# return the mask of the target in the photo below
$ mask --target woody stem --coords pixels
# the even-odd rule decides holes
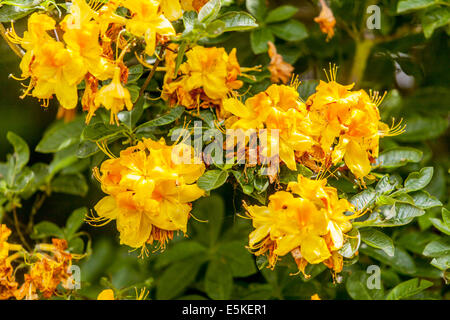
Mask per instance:
[[[157,58],[150,73],[147,77],[143,85],[140,90],[138,98],[136,101],[140,101],[138,100],[143,96],[144,92],[150,83],[150,82],[154,75],[157,70],[159,64],[162,60],[158,57]],[[166,46],[162,46],[161,51],[159,55],[161,57],[163,57]]]
[[[19,221],[17,215],[17,211],[15,207],[13,209],[14,224],[15,223],[16,230],[21,240],[21,241],[26,248],[30,251],[31,251],[31,248],[25,239],[25,238],[21,231]]]

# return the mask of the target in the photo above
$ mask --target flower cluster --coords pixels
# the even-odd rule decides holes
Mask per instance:
[[[27,252],[21,245],[8,243],[7,241],[12,231],[6,225],[2,224],[0,226],[0,300],[14,297],[19,300],[24,299],[38,299],[40,293],[45,298],[49,298],[56,294],[57,288],[61,284],[64,288],[69,288],[72,280],[69,270],[72,263],[73,255],[67,252],[67,244],[66,240],[52,238],[52,244],[38,244],[33,252]],[[13,266],[19,259],[23,259],[28,270],[24,275],[23,283],[19,286],[15,276],[15,271]],[[10,255],[12,251],[16,252]]]
[[[177,54],[169,51],[166,55],[165,60],[167,68],[161,97],[172,105],[182,105],[189,109],[198,108],[208,108],[211,106],[222,106],[222,100],[226,98],[232,90],[239,89],[244,84],[236,78],[241,74],[241,69],[236,57],[236,51],[234,48],[228,55],[223,48],[196,46],[186,53],[187,61],[181,64],[175,75],[175,62]]]
[[[20,38],[12,28],[8,35],[11,42],[21,45],[26,52],[20,64],[22,74],[20,80],[31,78],[23,97],[31,95],[43,101],[44,106],[48,106],[48,100],[56,96],[62,108],[72,111],[78,104],[78,89],[83,87],[83,79],[85,90],[81,101],[83,109],[89,112],[85,121],[89,122],[97,109],[102,106],[111,112],[111,123],[118,122],[117,113],[125,108],[129,110],[133,107],[129,91],[125,86],[128,76],[128,69],[121,60],[131,45],[135,45],[142,40],[145,45],[144,53],[150,56],[154,54],[157,45],[166,43],[170,37],[175,35],[175,31],[170,21],[181,16],[182,8],[200,8],[203,2],[170,0],[121,0],[105,2],[93,0],[88,3],[83,0],[72,0],[70,11],[59,23],[47,14],[35,13],[28,18],[28,30]],[[126,9],[130,16],[119,15],[118,7]],[[99,81],[105,81],[100,89]]]
[[[191,202],[204,195],[204,191],[197,186],[196,181],[203,173],[205,168],[203,164],[184,164],[172,155],[179,152],[181,157],[190,155],[190,148],[183,144],[168,147],[163,140],[155,141],[145,138],[136,145],[121,151],[119,159],[110,154],[111,158],[102,163],[100,170],[95,170],[96,177],[101,183],[102,189],[107,195],[96,204],[95,209],[99,217],[91,218],[91,222],[108,222],[116,219],[117,228],[120,233],[120,242],[134,248],[142,247],[144,251],[147,243],[151,244],[156,240],[163,249],[166,242],[173,237],[173,231],[179,231],[186,232],[188,220],[190,216]],[[187,148],[177,148],[183,145]]]
[[[316,264],[323,263],[337,273],[341,271],[343,266],[343,258],[339,251],[346,240],[344,235],[352,229],[351,219],[355,219],[355,214],[346,216],[346,212],[354,212],[354,207],[345,199],[339,199],[336,188],[326,186],[327,179],[314,180],[298,175],[298,181],[289,183],[286,191],[279,191],[269,197],[269,206],[245,206],[248,215],[253,221],[254,230],[249,236],[249,249],[256,255],[267,255],[270,267],[274,267],[279,256],[284,256],[290,253],[295,260],[300,271],[308,277],[305,273],[305,269],[308,264]]]
[[[279,157],[289,169],[296,170],[296,163],[300,163],[318,171],[331,165],[338,165],[342,160],[356,178],[361,180],[370,173],[372,163],[378,155],[380,137],[402,133],[403,128],[397,126],[391,129],[381,121],[378,108],[381,99],[376,93],[372,98],[364,90],[352,91],[353,85],[344,86],[339,84],[335,81],[335,69],[332,69],[330,82],[321,81],[314,94],[309,97],[305,104],[301,101],[297,90],[298,82],[294,80],[291,86],[273,84],[266,90],[248,99],[243,103],[235,98],[226,99],[223,104],[225,110],[233,114],[225,122],[227,128],[247,130],[267,128],[279,130]]]
[[[252,129],[274,129],[279,130],[279,143],[278,147],[279,151],[279,157],[287,166],[290,170],[296,170],[295,152],[303,153],[310,150],[314,144],[312,137],[312,127],[307,117],[307,111],[305,105],[300,101],[298,92],[294,86],[279,85],[273,84],[266,90],[246,100],[245,104],[235,98],[230,98],[224,101],[224,110],[233,114],[225,122],[226,128],[247,130]],[[272,141],[267,146],[273,146]],[[273,154],[269,150],[267,154]],[[268,140],[274,140],[269,137]]]

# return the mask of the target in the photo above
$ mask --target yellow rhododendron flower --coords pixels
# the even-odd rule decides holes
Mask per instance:
[[[242,85],[242,81],[236,79],[241,73],[239,64],[236,57],[236,51],[234,48],[228,55],[223,48],[195,46],[194,48],[186,53],[187,61],[180,65],[178,77],[174,80],[165,77],[163,88],[162,98],[169,101],[171,105],[179,104],[184,106],[189,109],[203,107],[208,108],[211,104],[220,106],[222,102],[232,90],[239,89]],[[169,70],[173,70],[176,55],[170,54],[166,54],[166,64]]]
[[[31,95],[47,102],[55,94],[62,106],[67,109],[72,109],[76,107],[78,99],[77,86],[79,82],[83,79],[86,69],[80,56],[75,52],[66,49],[63,43],[55,40],[48,35],[47,31],[51,30],[55,28],[55,21],[51,18],[43,14],[34,13],[30,18],[28,22],[28,31],[25,32],[23,38],[18,37],[13,30],[9,36],[12,41],[21,45],[26,51],[20,64],[23,79],[30,77],[30,83],[23,97],[29,94],[32,89]]]
[[[326,187],[326,179],[318,180],[312,180],[299,175],[298,182],[290,182],[286,191],[279,191],[269,197],[269,206],[245,206],[248,216],[252,219],[255,230],[249,235],[249,249],[256,255],[268,255],[269,267],[274,267],[279,256],[284,256],[291,253],[297,263],[299,269],[304,275],[307,264],[314,264],[323,263],[336,272],[340,272],[343,265],[343,258],[338,252],[346,240],[344,235],[353,228],[350,220],[354,219],[356,215],[347,216],[344,212],[354,212],[354,208],[346,199],[339,199],[335,188]]]
[[[95,208],[100,220],[110,221],[116,220],[117,228],[120,233],[120,243],[134,248],[145,247],[146,243],[160,242],[161,247],[165,247],[165,242],[172,238],[174,231],[186,232],[191,209],[191,202],[204,195],[204,191],[197,186],[196,181],[204,173],[204,164],[186,164],[173,162],[172,155],[175,147],[166,145],[163,139],[157,142],[150,139],[144,139],[136,145],[120,152],[120,158],[112,158],[102,163],[100,171],[96,170],[96,175],[101,184],[103,191],[109,195],[98,202]]]
[[[157,36],[165,38],[175,35],[175,31],[171,23],[164,15],[160,13],[160,3],[155,0],[125,0],[120,4],[131,11],[131,18],[127,20],[126,27],[129,32],[140,37],[144,37],[146,44],[146,54],[150,56],[154,54],[156,45],[158,41]]]
[[[63,38],[68,48],[82,57],[83,61],[86,65],[89,72],[100,80],[105,80],[112,77],[114,69],[112,63],[102,56],[103,50],[99,42],[100,30],[100,26],[94,19],[98,14],[90,8],[84,0],[73,0],[70,12],[60,24],[64,32]]]
[[[117,65],[114,72],[114,76],[110,84],[102,87],[95,96],[95,106],[94,111],[101,105],[105,107],[106,109],[111,111],[111,117],[110,122],[111,124],[115,123],[119,124],[118,113],[126,107],[129,112],[133,107],[130,94],[127,88],[122,85],[120,78],[120,69]],[[90,115],[92,116],[92,111],[90,111]]]
[[[227,119],[226,123],[227,128],[248,130],[249,129],[274,129],[279,131],[279,157],[287,166],[290,170],[296,170],[296,165],[295,152],[303,153],[309,151],[315,143],[311,136],[313,129],[307,115],[305,104],[300,101],[298,92],[295,87],[291,86],[273,84],[267,90],[247,99],[244,104],[235,98],[226,99],[223,104],[224,110],[229,112],[234,115]]]
[[[309,97],[306,103],[313,126],[320,131],[319,136],[316,137],[326,158],[321,161],[326,163],[328,158],[334,165],[343,160],[355,177],[361,180],[371,172],[371,163],[378,157],[379,147],[379,138],[388,135],[395,135],[401,133],[403,129],[398,126],[391,129],[381,121],[378,107],[382,99],[377,95],[370,97],[364,90],[352,91],[353,85],[344,86],[335,81],[335,68],[331,73],[331,78],[329,82],[320,82],[316,89],[316,93]]]

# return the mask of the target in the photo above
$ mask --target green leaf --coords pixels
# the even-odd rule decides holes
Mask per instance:
[[[365,190],[355,195],[350,199],[350,203],[353,204],[358,211],[367,209],[368,208],[373,204],[375,203],[376,197],[376,193],[374,189],[369,187]]]
[[[433,167],[425,167],[420,170],[420,172],[414,172],[408,175],[407,179],[405,180],[404,187],[408,192],[415,191],[419,190],[425,187],[431,180],[433,175],[433,171],[434,171]]]
[[[79,117],[68,123],[61,121],[58,122],[47,130],[42,139],[36,147],[36,151],[43,153],[53,153],[61,150],[67,147],[80,141],[80,137],[84,127],[84,118]]]
[[[156,288],[156,298],[159,300],[169,300],[174,298],[183,293],[186,288],[194,281],[199,270],[201,266],[205,261],[205,258],[201,257],[186,259],[177,263],[173,264],[165,270],[163,274],[159,277],[158,282]]]
[[[105,124],[101,122],[96,122],[98,123],[93,123],[85,127],[83,131],[81,136],[83,140],[88,140],[94,142],[101,140],[105,140],[121,133],[124,132],[124,128],[120,126],[115,125]]]
[[[448,25],[450,22],[450,7],[433,7],[429,9],[422,13],[421,18],[422,27],[426,38],[430,38],[433,34],[434,30],[440,27]],[[428,132],[435,135],[438,133],[432,133],[438,128],[433,127],[429,127],[434,129]],[[448,123],[445,125],[448,126]]]
[[[266,19],[265,20],[266,23],[270,23],[279,22],[286,20],[290,18],[298,12],[298,8],[288,5],[283,5],[269,12]]]
[[[82,254],[84,250],[84,242],[81,238],[77,237],[72,239],[68,242],[68,251],[72,253],[78,254]]]
[[[375,190],[379,195],[383,195],[391,193],[396,187],[400,185],[402,181],[400,176],[396,175],[384,175],[378,182],[375,188]]]
[[[398,2],[397,9],[397,13],[404,13],[410,11],[422,9],[426,8],[436,3],[438,1],[434,0],[401,0]]]
[[[361,240],[367,244],[375,248],[383,250],[387,255],[392,257],[394,254],[394,250],[395,250],[393,242],[391,238],[382,232],[372,228],[365,228],[360,230],[361,236]]]
[[[207,171],[199,178],[197,183],[200,188],[206,191],[208,191],[219,188],[221,186],[225,183],[228,177],[228,172],[220,170],[210,170],[208,171]]]
[[[50,237],[64,238],[64,234],[62,230],[55,224],[51,222],[47,221],[43,221],[39,223],[35,225],[34,224],[33,232],[34,233],[29,236],[33,239],[40,239]]]
[[[15,174],[18,174],[21,169],[27,164],[29,160],[30,154],[29,148],[26,142],[19,136],[12,132],[8,132],[7,134],[7,138],[9,142],[10,142],[14,149],[14,152],[12,156],[14,160],[14,169],[13,169]]]
[[[255,188],[254,184],[250,179],[250,177],[246,177],[243,171],[232,170],[232,172],[234,176],[240,185],[244,193],[249,195],[252,194]]]
[[[213,38],[217,37],[222,34],[225,31],[226,23],[220,20],[216,20],[208,24],[207,29],[207,34],[209,38]]]
[[[11,5],[3,5],[0,9],[0,23],[10,22],[11,21],[15,21],[27,16],[37,9],[35,8],[37,7],[20,7],[15,5],[9,6]]]
[[[396,136],[396,140],[404,142],[414,142],[427,140],[434,139],[438,137],[444,133],[448,127],[448,119],[444,117],[438,115],[434,115],[426,117],[421,115],[415,115],[405,119],[406,125],[406,131],[400,135]]]
[[[225,27],[224,32],[235,31],[244,31],[252,29],[258,27],[255,18],[245,12],[240,12],[232,11],[224,14],[217,18],[225,23]]]
[[[95,154],[100,151],[96,143],[91,141],[86,140],[81,142],[80,142],[77,147],[76,157],[80,158],[87,158]]]
[[[188,240],[186,241],[182,241],[175,244],[170,248],[159,255],[156,262],[155,267],[160,269],[178,261],[188,258],[200,255],[206,255],[206,247],[198,242],[193,240]]]
[[[223,261],[215,260],[210,262],[207,269],[205,279],[205,290],[209,297],[216,300],[225,300],[229,299],[232,291],[233,285],[233,279],[231,271],[229,266]]]
[[[423,255],[430,257],[439,257],[441,256],[450,254],[450,239],[448,238],[444,238],[446,239],[441,239],[434,241],[431,242],[424,248]]]
[[[422,151],[413,148],[407,147],[397,147],[381,152],[378,158],[377,158],[375,166],[381,168],[395,168],[403,166],[410,162],[416,163],[422,160],[423,155]]]
[[[217,16],[220,10],[221,6],[221,0],[210,0],[201,8],[198,14],[198,20],[201,22],[205,23],[205,22],[214,20]]]
[[[171,123],[179,119],[184,112],[185,108],[180,106],[172,109],[170,109],[170,112],[158,118],[151,120],[140,125],[136,128],[136,132],[139,132],[146,128],[153,127],[163,126]]]
[[[430,264],[439,269],[443,271],[445,271],[450,268],[450,255],[445,255],[433,259],[430,263]]]
[[[73,236],[83,224],[85,218],[88,213],[88,209],[86,207],[82,207],[73,211],[72,213],[67,220],[65,230],[65,234],[67,239],[71,239]]]
[[[246,7],[249,12],[259,21],[264,21],[267,11],[267,7],[265,1],[266,0],[246,0]]]
[[[278,37],[284,40],[289,41],[299,41],[304,39],[308,37],[308,33],[306,27],[300,22],[296,20],[289,20],[283,23],[273,24],[269,25],[270,30]]]
[[[121,123],[122,123],[130,129],[133,129],[136,124],[140,119],[144,111],[144,107],[145,99],[146,98],[142,97],[137,101],[132,101],[135,102],[133,107],[132,110],[128,111],[125,110],[118,113],[118,117]],[[137,87],[137,99],[139,95],[139,87]]]
[[[427,209],[432,208],[438,206],[442,206],[442,204],[438,199],[433,196],[429,195],[429,193],[425,191],[421,190],[420,190],[409,195],[413,198],[415,206],[416,206],[422,209]]]
[[[368,278],[370,275],[365,272],[361,271],[356,271],[351,273],[346,282],[346,288],[348,293],[352,299],[357,300],[378,300],[383,299],[384,295],[384,291],[383,286],[379,289],[374,288],[369,290],[368,282]]]
[[[429,242],[439,239],[439,235],[429,232],[408,232],[410,233],[405,233],[401,235],[397,240],[396,238],[396,243],[406,249],[414,253],[422,254],[425,247]]]
[[[415,278],[401,283],[395,287],[390,291],[386,297],[387,300],[398,300],[410,297],[432,286],[434,283],[423,279]]]
[[[144,70],[143,69],[143,65],[139,64],[135,64],[137,65],[130,66],[128,69],[128,75],[127,84],[134,83],[142,76]]]
[[[81,174],[70,174],[66,175],[60,175],[51,181],[51,190],[54,192],[64,193],[74,195],[80,196],[84,197],[87,193],[88,187],[85,177]]]
[[[195,229],[196,232],[195,239],[200,241],[204,244],[211,247],[215,244],[219,236],[221,230],[225,212],[225,207],[223,199],[219,196],[214,194],[206,198],[202,198],[196,201],[193,206],[192,215],[201,221],[192,222],[191,226]]]
[[[450,236],[450,227],[444,223],[443,222],[442,220],[435,218],[429,218],[429,219],[435,228],[436,228],[440,231]]]
[[[257,271],[253,257],[248,251],[245,247],[245,244],[240,241],[232,241],[220,245],[218,249],[218,253],[224,257],[231,270],[233,277],[246,277],[253,274],[257,272]]]
[[[251,47],[254,53],[256,54],[260,54],[268,51],[268,44],[266,44],[270,41],[273,42],[275,41],[273,33],[267,28],[258,28],[260,29],[253,30],[250,35],[250,41]]]
[[[450,228],[450,211],[445,208],[442,208],[442,217],[445,225]]]
[[[14,185],[10,186],[10,190],[17,193],[26,192],[28,188],[32,183],[34,179],[34,172],[28,167],[24,167],[16,176],[14,181]]]
[[[387,255],[384,251],[380,249],[376,249],[371,247],[361,246],[360,249],[361,252],[377,260],[390,266],[397,271],[404,274],[411,275],[416,273],[417,269],[414,261],[412,257],[404,250],[398,247],[395,247],[394,255],[392,256]]]

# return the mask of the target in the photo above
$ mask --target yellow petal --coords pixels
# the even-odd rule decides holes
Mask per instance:
[[[117,217],[120,212],[120,211],[117,206],[116,201],[112,196],[106,196],[100,200],[94,207],[95,210],[99,216],[109,219],[117,219]]]

